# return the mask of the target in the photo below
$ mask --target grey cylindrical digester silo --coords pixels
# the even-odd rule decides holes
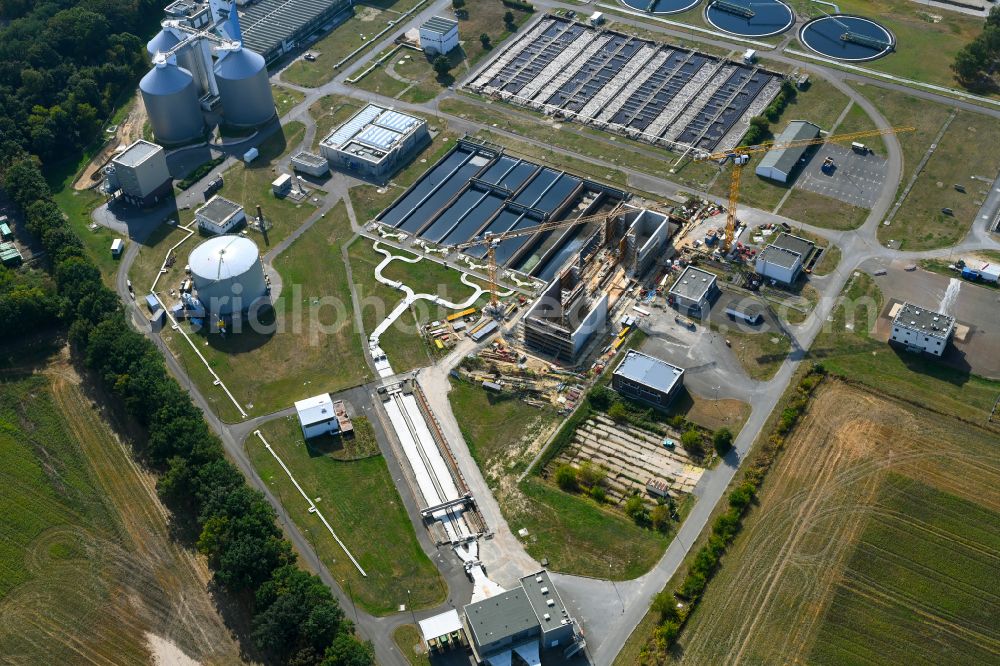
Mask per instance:
[[[200,137],[203,132],[204,122],[193,78],[188,71],[158,57],[154,66],[140,81],[140,89],[145,107],[156,139],[161,143],[173,144],[186,142]]]
[[[194,285],[199,299],[210,313],[220,316],[229,316],[235,313],[243,313],[267,296],[267,285],[257,246],[252,240],[236,235],[223,235],[206,240],[192,251],[189,258],[189,264]]]
[[[247,127],[260,125],[272,119],[276,112],[265,62],[259,54],[244,48],[226,54],[215,67],[215,77],[222,103],[224,118],[228,124]]]
[[[171,49],[179,43],[179,38],[171,32],[164,28],[153,37],[147,44],[147,51],[151,58],[158,53],[165,53]]]

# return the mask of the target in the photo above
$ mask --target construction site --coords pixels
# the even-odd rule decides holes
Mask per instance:
[[[693,149],[709,152],[734,148],[748,129],[750,119],[759,114],[776,97],[782,84],[781,75],[756,66],[595,27],[553,15],[544,15],[499,53],[467,85],[468,90],[535,110],[551,116],[570,119],[633,138],[684,152]]]
[[[677,499],[692,492],[705,470],[694,461],[680,445],[681,433],[668,428],[667,436],[625,423],[618,423],[602,413],[596,413],[576,430],[573,441],[549,464],[552,470],[566,463],[578,469],[588,464],[602,468],[606,474],[603,481],[607,502],[618,505],[634,495],[642,495],[648,503],[654,503],[660,498]]]

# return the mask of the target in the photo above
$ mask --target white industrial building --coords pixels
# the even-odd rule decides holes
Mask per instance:
[[[670,289],[668,295],[668,301],[672,306],[699,316],[707,310],[718,290],[716,276],[708,272],[691,266],[687,266]]]
[[[800,160],[805,154],[810,146],[797,146],[788,148],[769,150],[760,161],[755,170],[756,175],[782,183],[787,183]],[[820,134],[820,128],[811,122],[800,120],[792,120],[788,125],[774,140],[774,144],[782,144],[790,142],[817,138]]]
[[[327,160],[321,156],[307,151],[301,151],[292,156],[290,163],[293,169],[300,172],[316,177],[321,177],[328,173],[330,169]]]
[[[434,16],[422,24],[419,29],[420,44],[423,51],[429,55],[446,54],[459,46],[458,27],[458,21],[438,16]]]
[[[242,206],[220,196],[216,195],[195,211],[195,219],[199,227],[203,232],[216,235],[229,233],[246,223],[246,215]]]
[[[757,255],[755,269],[758,274],[764,277],[789,286],[794,283],[808,260],[815,246],[814,242],[786,233],[781,233]]]
[[[369,104],[332,132],[321,143],[321,152],[333,167],[363,178],[379,181],[385,180],[404,164],[413,154],[431,140],[425,120],[377,105]]]
[[[108,191],[112,194],[118,193],[122,199],[135,206],[144,207],[152,206],[172,193],[172,180],[167,165],[163,148],[153,143],[140,139],[131,144],[111,160],[111,165],[105,169]]]
[[[925,352],[938,356],[942,355],[955,329],[955,319],[948,315],[936,312],[908,303],[897,304],[892,326],[892,330],[889,340],[904,345],[908,350]]]
[[[307,439],[324,435],[337,433],[340,429],[339,421],[331,397],[327,392],[319,395],[295,402],[296,411],[304,437]]]

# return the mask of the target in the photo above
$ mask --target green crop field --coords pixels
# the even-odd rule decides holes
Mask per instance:
[[[399,605],[408,603],[406,590],[410,590],[410,603],[417,609],[435,606],[446,598],[446,585],[417,541],[411,522],[383,458],[379,455],[351,461],[337,460],[325,451],[304,442],[296,418],[289,417],[270,422],[261,428],[262,433],[305,491],[312,497],[334,530],[366,572],[366,577],[361,576],[319,519],[308,512],[308,506],[275,459],[255,436],[248,437],[245,446],[259,475],[276,493],[296,524],[311,542],[317,554],[357,604],[373,614],[384,615],[397,611]]]
[[[902,475],[890,474],[879,489],[878,510],[865,528],[839,582],[809,660],[814,664],[937,662],[984,664],[996,660],[999,634],[995,620],[1000,604],[994,584],[1000,545],[1000,513]]]
[[[7,663],[152,663],[146,632],[170,639],[174,646],[202,663],[235,663],[241,653],[218,613],[206,588],[209,573],[191,554],[174,541],[166,513],[157,498],[153,479],[134,464],[127,442],[120,441],[86,394],[72,367],[58,356],[21,371],[5,370],[0,387],[0,511],[3,515],[0,544],[0,653]]]

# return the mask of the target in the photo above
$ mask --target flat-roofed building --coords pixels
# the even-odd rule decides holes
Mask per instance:
[[[716,276],[708,272],[688,265],[683,271],[668,292],[668,299],[671,305],[683,311],[698,315],[706,311],[717,292]]]
[[[323,157],[307,151],[301,151],[292,156],[290,163],[294,170],[316,177],[320,177],[328,173],[330,169],[328,161]]]
[[[328,135],[320,144],[322,154],[328,160],[332,167],[366,179],[384,181],[400,168],[421,148],[430,140],[426,122],[422,119],[374,104],[369,104]]]
[[[514,664],[514,654],[526,664],[541,665],[540,652],[556,649],[567,659],[586,645],[577,631],[576,624],[555,588],[548,573],[543,570],[520,579],[519,586],[464,607],[463,617],[477,663],[494,666]]]
[[[246,216],[243,207],[236,203],[215,194],[202,206],[195,211],[195,219],[199,227],[203,232],[216,235],[229,233],[246,223]]]
[[[897,307],[893,322],[889,340],[904,345],[910,350],[917,350],[939,356],[943,354],[955,329],[955,319],[951,316],[904,302]]]
[[[755,268],[756,272],[762,276],[787,285],[793,284],[808,260],[815,246],[814,242],[786,233],[781,233],[756,257]]]
[[[783,183],[787,183],[800,160],[806,153],[810,146],[797,146],[793,147],[769,150],[757,165],[755,172],[758,176]],[[818,138],[820,134],[820,128],[811,122],[800,120],[792,120],[773,142],[777,144]]]
[[[156,204],[172,193],[172,180],[167,165],[163,148],[156,144],[140,139],[130,145],[112,159],[111,168],[108,173],[109,189],[112,193],[119,191],[122,199],[135,206],[148,207]]]
[[[629,350],[612,374],[612,387],[621,395],[659,407],[667,407],[683,385],[684,370],[662,360],[634,350]]]
[[[423,51],[429,55],[446,54],[459,46],[458,27],[458,21],[438,16],[434,16],[423,23],[419,29],[420,44]]]
[[[296,411],[304,437],[307,439],[328,434],[334,434],[340,431],[339,419],[329,393],[325,393],[295,402]]]

